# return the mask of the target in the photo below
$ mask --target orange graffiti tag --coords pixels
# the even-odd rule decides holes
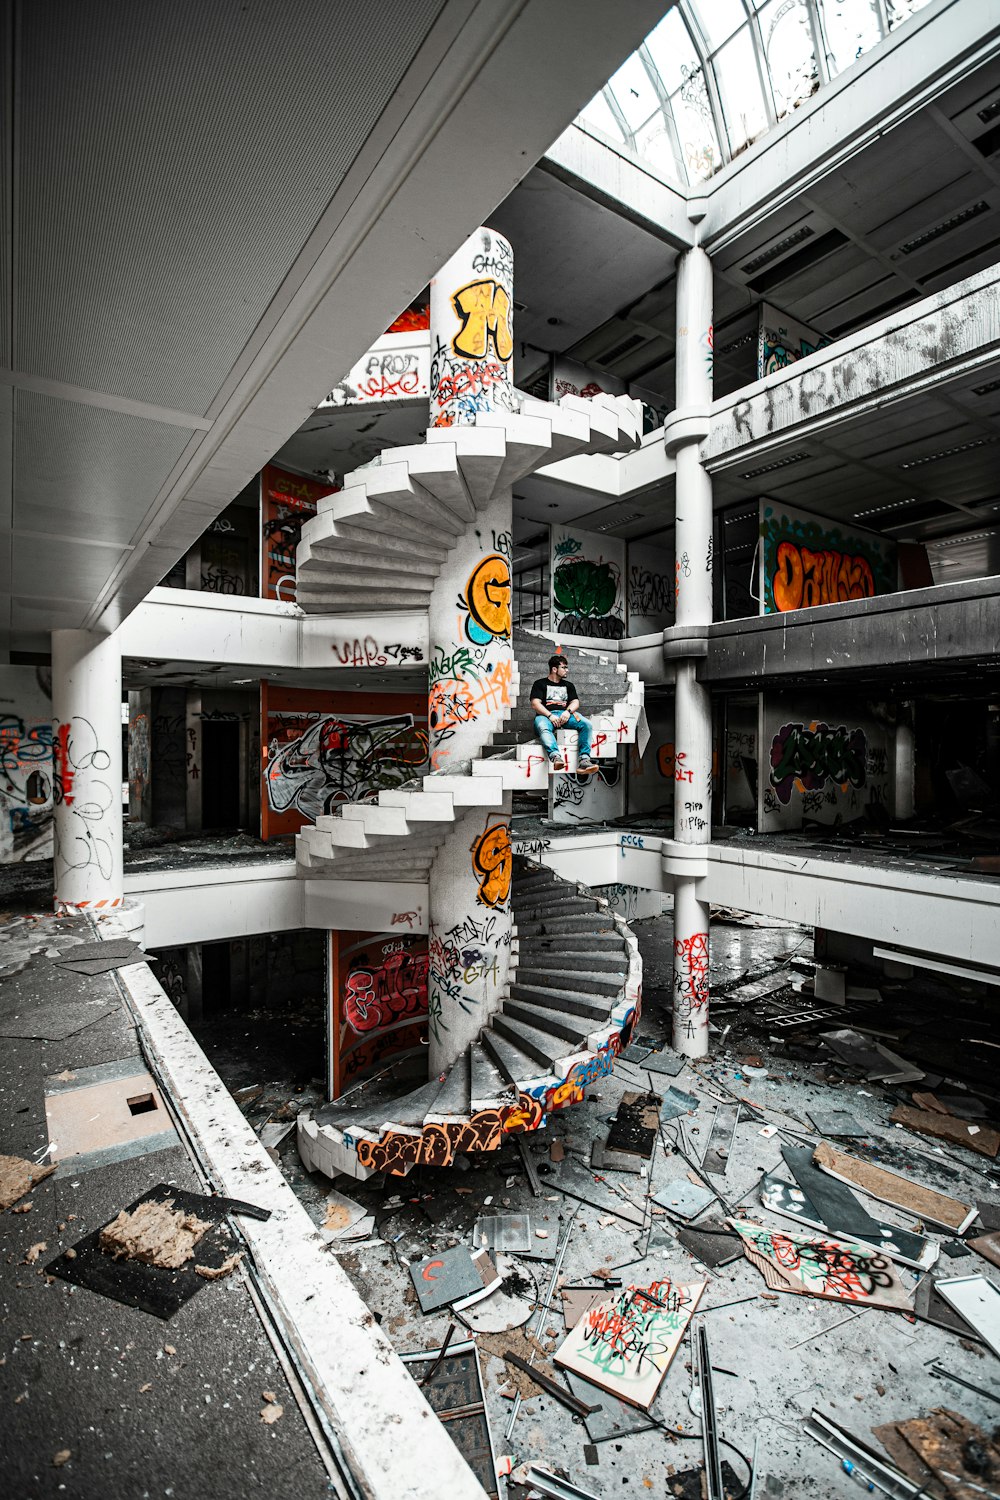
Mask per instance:
[[[473,869],[480,884],[477,898],[480,903],[492,907],[504,906],[509,898],[511,885],[512,861],[509,827],[506,821],[488,824],[471,846]]]
[[[453,295],[452,304],[455,312],[462,321],[462,327],[452,340],[452,349],[459,357],[470,359],[485,359],[492,341],[498,359],[504,362],[510,360],[513,350],[510,299],[505,289],[492,279],[483,279],[466,284]]]
[[[463,603],[470,613],[465,629],[469,639],[478,644],[485,644],[497,637],[508,639],[511,634],[511,579],[509,563],[501,554],[494,553],[486,556],[475,566],[470,574]]]
[[[865,556],[848,554],[833,550],[813,551],[789,541],[783,541],[777,546],[775,571],[772,583],[772,592],[776,610],[782,612],[803,607],[808,607],[874,596],[876,591],[872,568]]]

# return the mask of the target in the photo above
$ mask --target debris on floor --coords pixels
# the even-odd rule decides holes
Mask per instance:
[[[39,1183],[54,1173],[56,1169],[54,1165],[40,1165],[16,1156],[0,1155],[0,1211],[9,1208],[28,1193]]]
[[[667,1277],[643,1287],[631,1285],[588,1311],[555,1352],[555,1362],[624,1401],[648,1410],[674,1357],[707,1283],[675,1284]]]
[[[211,1227],[211,1221],[198,1219],[195,1214],[175,1207],[173,1199],[162,1201],[144,1201],[133,1210],[122,1210],[116,1218],[99,1231],[98,1242],[100,1249],[117,1260],[131,1260],[154,1266],[173,1269],[194,1258],[195,1248],[203,1236]]]

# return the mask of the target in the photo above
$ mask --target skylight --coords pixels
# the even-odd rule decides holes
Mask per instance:
[[[926,4],[930,0],[679,0],[578,118],[643,158],[663,174],[688,185],[702,182]]]

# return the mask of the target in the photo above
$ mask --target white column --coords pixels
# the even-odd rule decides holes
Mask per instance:
[[[904,822],[914,815],[915,799],[915,754],[914,705],[909,701],[899,706],[894,738],[893,818]]]
[[[708,255],[698,246],[679,257],[676,317],[676,403],[665,436],[676,465],[675,577],[677,625],[706,631],[712,620],[712,481],[701,465],[700,445],[708,432],[712,394],[712,271]],[[674,840],[688,845],[709,844],[711,836],[711,701],[708,689],[697,679],[697,664],[704,650],[704,634],[690,635],[691,655],[677,659],[675,731]],[[696,897],[696,876],[675,875],[674,900],[673,1046],[690,1057],[704,1056],[708,1051],[709,906]]]
[[[445,560],[429,605],[429,747],[432,772],[464,774],[511,707],[514,669],[511,610],[512,496],[509,487],[488,497],[472,495],[478,512]],[[435,1077],[459,1057],[497,1009],[507,976],[511,935],[510,794],[498,809],[473,809],[457,821],[436,857],[430,876],[429,1069]],[[507,240],[485,228],[471,236],[431,283],[431,424],[438,427],[472,426],[479,412],[514,409],[512,377],[513,255]]]
[[[430,426],[472,425],[477,410],[515,410],[513,374],[513,252],[506,238],[484,227],[468,238],[431,282],[430,309]]]
[[[123,896],[122,735],[121,712],[122,686],[121,659],[117,637],[80,630],[59,630],[52,633],[53,716],[55,790],[55,842],[54,873],[56,910],[84,909],[99,912],[121,907]]]

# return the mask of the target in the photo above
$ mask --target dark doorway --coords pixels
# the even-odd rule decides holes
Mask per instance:
[[[240,809],[240,780],[241,766],[240,746],[241,724],[237,721],[204,719],[202,723],[202,827],[206,830],[235,830],[241,826]]]

